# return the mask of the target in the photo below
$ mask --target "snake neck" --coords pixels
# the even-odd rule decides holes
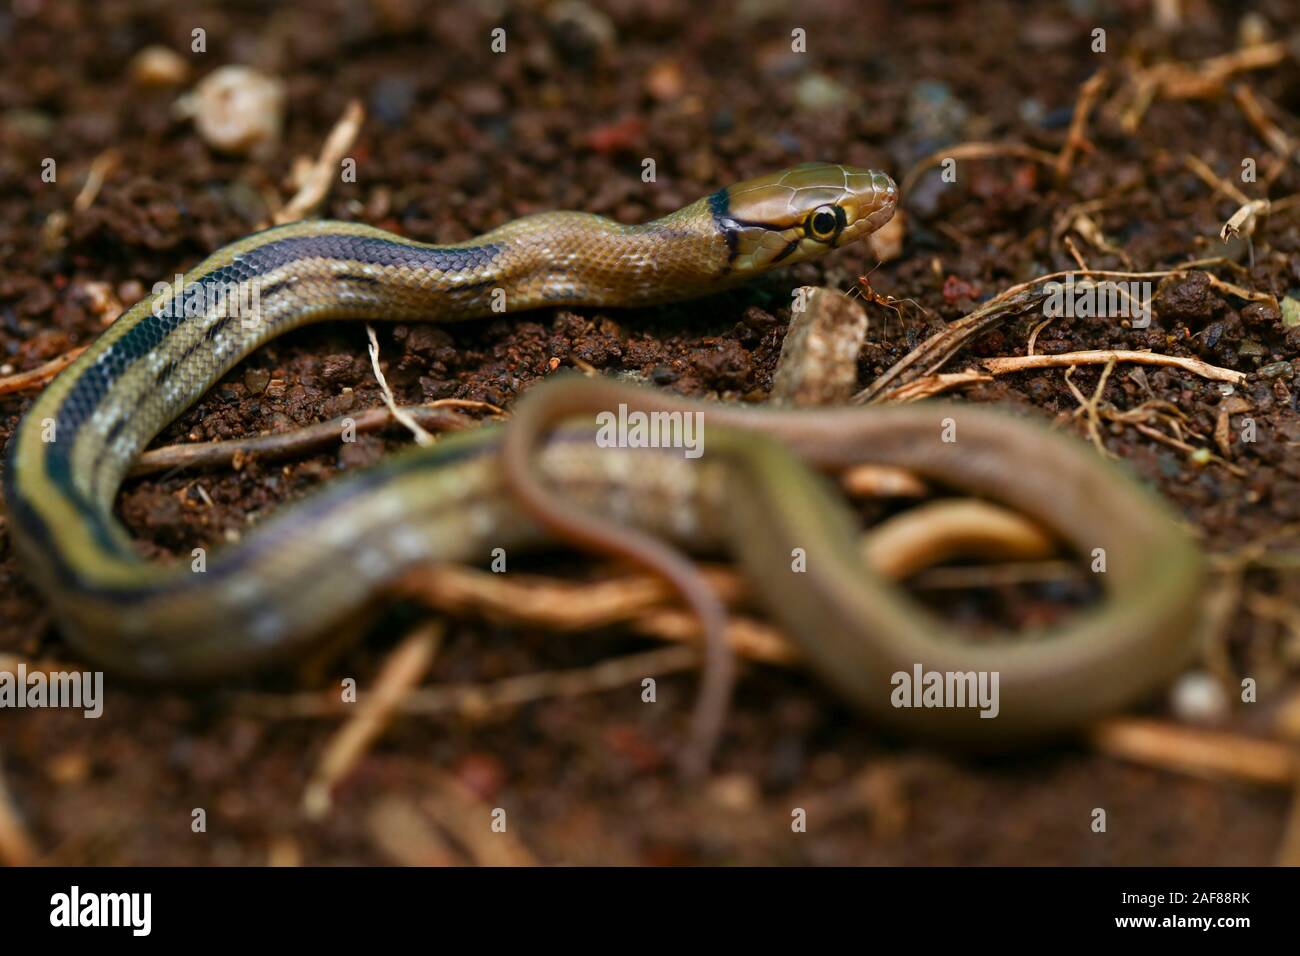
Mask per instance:
[[[492,259],[479,276],[488,294],[471,305],[477,316],[555,306],[631,307],[652,305],[707,294],[744,278],[731,270],[731,254],[726,239],[716,225],[704,199],[662,218],[642,225],[625,225],[597,215],[578,212],[548,212],[521,218],[454,249],[492,248]]]

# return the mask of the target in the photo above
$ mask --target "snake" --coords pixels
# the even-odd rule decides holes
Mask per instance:
[[[662,392],[603,382],[556,381],[523,398],[510,425],[481,427],[387,457],[374,467],[341,477],[258,525],[236,543],[172,563],[145,560],[112,509],[131,462],[157,434],[254,349],[291,329],[326,320],[462,321],[553,307],[641,307],[707,295],[861,240],[891,220],[899,199],[894,181],[881,171],[830,163],[810,163],[724,187],[660,219],[634,225],[571,210],[526,215],[465,242],[434,246],[363,224],[310,220],[267,229],[227,245],[128,309],[33,401],[7,445],[3,482],[9,532],[24,571],[44,597],[64,639],[91,662],[129,678],[160,682],[220,681],[291,657],[325,636],[410,568],[443,562],[482,563],[491,555],[569,542],[619,554],[669,575],[701,615],[707,637],[705,679],[693,719],[700,752],[715,738],[732,675],[721,613],[688,574],[676,549],[732,552],[760,597],[833,689],[886,722],[949,739],[1041,737],[1124,706],[1169,679],[1184,658],[1202,570],[1200,553],[1158,497],[1075,442],[1008,415],[967,406],[779,410],[701,406]],[[866,572],[850,542],[854,519],[818,471],[864,460],[893,463],[1024,510],[1084,554],[1101,547],[1110,554],[1106,603],[1068,629],[1036,641],[975,646],[955,640],[894,586]],[[1001,669],[1004,703],[998,720],[972,723],[963,712],[899,711],[887,706],[889,673],[913,663]],[[589,414],[615,400],[648,412],[704,414],[710,451],[693,461],[674,449],[604,448],[594,441]],[[959,421],[960,442],[936,442],[937,421]],[[796,547],[808,553],[807,574],[791,575],[789,556]]]

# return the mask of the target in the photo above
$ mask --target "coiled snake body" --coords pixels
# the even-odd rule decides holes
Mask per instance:
[[[236,363],[266,340],[312,321],[353,318],[458,320],[553,305],[634,306],[705,294],[868,236],[894,214],[895,184],[883,173],[829,164],[810,164],[720,190],[658,221],[634,227],[573,211],[527,216],[458,246],[429,246],[363,225],[309,221],[254,234],[214,253],[183,278],[133,306],[37,398],[9,443],[3,484],[11,532],[31,579],[43,590],[65,636],[90,659],[120,673],[162,680],[226,676],[300,649],[411,565],[439,561],[483,562],[492,549],[532,546],[567,527],[534,488],[519,488],[518,464],[502,478],[499,428],[485,428],[399,455],[331,485],[212,556],[200,573],[188,563],[160,567],[140,559],[111,510],[116,491],[134,455]],[[888,668],[927,654],[958,666],[974,657],[1003,669],[1003,716],[988,731],[1013,735],[1057,730],[1122,705],[1166,678],[1179,659],[1200,567],[1197,554],[1154,499],[1073,443],[987,410],[925,405],[922,410],[781,413],[708,410],[712,453],[692,463],[676,455],[594,447],[590,427],[569,425],[547,441],[539,466],[556,495],[691,548],[729,548],[749,568],[755,586],[822,674],[869,710],[888,718]],[[817,465],[884,458],[996,497],[1011,498],[1082,547],[1091,529],[1123,553],[1121,586],[1100,630],[993,654],[942,641],[913,607],[869,577],[841,547],[847,518],[817,477],[761,434],[774,436]],[[957,453],[935,452],[931,425],[946,413],[973,422],[968,443]],[[594,397],[649,409],[681,403],[658,393],[613,391]],[[969,736],[968,714],[924,717],[942,735]],[[790,547],[810,548],[810,573],[794,580],[788,573]],[[539,406],[535,432],[519,441],[535,444],[551,419]],[[568,410],[590,413],[592,394]],[[1040,440],[1053,452],[1034,462]]]

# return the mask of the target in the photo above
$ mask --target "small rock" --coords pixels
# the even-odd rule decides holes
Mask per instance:
[[[1195,723],[1213,722],[1221,719],[1227,715],[1229,708],[1227,696],[1220,682],[1206,671],[1193,671],[1184,675],[1175,683],[1170,692],[1170,706],[1179,719]]]
[[[243,379],[244,383],[250,394],[257,395],[261,394],[266,391],[270,380],[270,371],[263,369],[250,369],[245,372]]]
[[[717,805],[730,810],[746,810],[758,805],[760,794],[760,789],[757,782],[752,776],[737,773],[717,775],[708,785],[708,797]]]
[[[945,303],[950,306],[960,303],[973,303],[982,293],[978,285],[954,274],[949,274],[945,279],[942,292]]]
[[[424,356],[434,356],[439,350],[453,346],[454,341],[446,331],[431,324],[421,324],[407,327],[403,341],[406,352]]]
[[[445,380],[428,377],[420,377],[418,381],[422,396],[426,400],[440,400],[455,397],[458,385],[454,380]]]
[[[104,326],[111,324],[124,310],[123,304],[117,297],[110,283],[102,281],[88,281],[80,284],[80,290],[92,312]]]
[[[1251,11],[1244,14],[1238,25],[1238,47],[1244,48],[1262,45],[1270,41],[1273,36],[1273,31],[1267,19],[1258,12]]]
[[[1041,101],[1034,96],[1021,101],[1018,112],[1022,121],[1028,125],[1037,125],[1041,123],[1046,115],[1046,111]]]
[[[189,63],[174,50],[163,45],[152,45],[140,50],[133,58],[129,67],[130,79],[135,85],[148,88],[173,87],[180,86],[189,80],[190,72]]]
[[[1199,325],[1213,319],[1222,307],[1222,301],[1214,291],[1206,273],[1194,272],[1184,277],[1176,277],[1162,282],[1156,293],[1154,307],[1168,329],[1171,320],[1181,320],[1190,325]]]
[[[550,25],[554,43],[559,53],[570,61],[585,66],[596,60],[609,58],[616,51],[618,37],[616,28],[609,16],[600,10],[580,0],[562,0],[549,5],[546,10],[546,17]]]
[[[1300,301],[1288,296],[1281,301],[1282,319],[1283,325],[1288,328],[1300,327]]]
[[[681,64],[676,59],[666,59],[658,62],[651,67],[644,77],[644,87],[651,97],[662,102],[674,100],[680,97],[684,91],[685,85]]]
[[[803,287],[799,291],[804,308],[792,310],[792,318],[773,377],[771,400],[774,404],[819,406],[841,404],[847,401],[856,386],[856,360],[865,340],[868,323],[866,312],[859,303],[833,290],[816,287]]]
[[[241,66],[224,66],[205,76],[192,93],[179,100],[175,109],[180,115],[192,117],[199,133],[206,143],[215,149],[236,155],[245,155],[274,145],[279,139],[284,116],[285,90],[282,81],[253,69]]]
[[[1269,325],[1281,319],[1282,315],[1280,307],[1271,302],[1250,302],[1243,306],[1240,311],[1241,320],[1248,326],[1261,325]]]
[[[139,280],[131,279],[121,282],[117,288],[117,296],[124,303],[137,303],[144,297],[145,293],[143,284]]]
[[[339,394],[326,399],[320,406],[322,416],[326,418],[336,418],[354,409],[356,397],[353,388],[344,388]]]
[[[815,72],[804,75],[798,82],[795,89],[795,98],[798,106],[815,111],[850,105],[854,98],[852,92],[832,78],[824,74]]]
[[[321,377],[327,382],[334,384],[342,384],[354,382],[357,376],[353,356],[345,353],[335,353],[325,357],[320,368]]]
[[[76,750],[57,754],[49,760],[46,766],[48,776],[56,783],[63,786],[80,784],[89,777],[92,765],[89,755],[83,751]]]
[[[639,116],[629,115],[617,121],[596,127],[586,135],[586,145],[595,152],[605,155],[631,151],[641,142],[646,123]]]

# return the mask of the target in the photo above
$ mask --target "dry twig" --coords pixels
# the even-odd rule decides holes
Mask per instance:
[[[353,99],[348,103],[344,113],[327,138],[316,161],[306,176],[299,191],[274,217],[275,224],[279,225],[297,221],[310,215],[323,203],[333,184],[339,177],[340,163],[353,144],[364,121],[365,112],[359,100]]]
[[[33,369],[0,378],[0,395],[12,393],[42,386],[74,361],[85,351],[86,347],[82,346],[71,350]]]
[[[1098,97],[1108,81],[1106,70],[1098,70],[1082,84],[1074,108],[1070,127],[1064,144],[1056,161],[1055,168],[1057,182],[1066,182],[1072,169],[1076,154],[1081,150],[1091,151],[1093,148],[1086,135],[1087,122]]]
[[[1227,733],[1195,729],[1163,721],[1135,718],[1112,718],[1098,723],[1089,731],[1089,739],[1098,750],[1111,756],[1182,773],[1217,778],[1227,778],[1258,785],[1292,787],[1300,768],[1294,748],[1280,742]]]
[[[73,209],[77,212],[83,212],[93,204],[106,180],[120,163],[120,152],[114,148],[110,148],[96,156],[92,162],[84,184],[74,200]]]
[[[1233,89],[1233,97],[1246,118],[1272,150],[1284,161],[1298,158],[1296,142],[1281,129],[1269,116],[1270,107],[1275,113],[1279,109],[1245,84],[1238,84]]]
[[[327,814],[332,803],[331,792],[364,755],[383,732],[396,714],[401,712],[404,701],[424,677],[433,660],[443,632],[442,624],[430,623],[415,630],[391,653],[380,672],[373,689],[359,696],[353,717],[329,740],[303,793],[302,807],[308,817],[318,820]]]
[[[288,432],[203,443],[171,445],[145,452],[131,465],[130,476],[153,474],[177,468],[231,466],[239,468],[249,459],[280,460],[335,445],[349,427],[359,434],[379,431],[397,421],[388,407],[376,407]],[[460,431],[477,427],[480,422],[457,412],[456,408],[480,409],[503,415],[500,409],[486,403],[447,399],[420,406],[402,406],[399,411],[426,428],[442,431]]]
[[[1239,384],[1246,380],[1245,373],[1208,364],[1196,359],[1151,352],[1107,349],[1045,355],[1010,356],[981,359],[981,363],[990,374],[999,375],[1033,369],[1066,367],[1084,364],[1106,364],[1112,362],[1126,362],[1178,368],[1210,380]]]
[[[373,372],[380,387],[385,402],[392,416],[412,433],[417,443],[423,446],[433,445],[436,437],[428,431],[412,416],[405,413],[397,403],[380,366],[378,341],[373,325],[367,323],[366,328],[369,340],[369,354]]]
[[[969,142],[946,147],[931,154],[916,162],[903,179],[900,188],[904,197],[910,193],[917,180],[926,170],[947,160],[982,159],[1010,157],[1028,160],[1047,166],[1055,168],[1058,162],[1058,155],[1020,143],[979,142]]]

